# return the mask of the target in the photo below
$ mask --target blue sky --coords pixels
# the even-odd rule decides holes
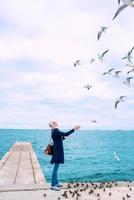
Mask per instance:
[[[80,0],[25,0],[21,1],[13,0],[1,0],[0,3],[0,96],[0,128],[48,128],[48,122],[52,120],[57,120],[62,128],[69,128],[79,123],[83,129],[134,129],[134,125],[133,121],[134,115],[134,81],[132,81],[132,86],[129,88],[122,83],[126,77],[126,73],[129,69],[121,59],[134,44],[134,27],[133,23],[134,9],[128,8],[121,13],[115,21],[111,21],[118,6],[116,0],[107,1],[105,0],[98,1]],[[121,78],[116,79],[111,76],[102,76],[102,73],[113,67],[117,70],[122,70]],[[107,49],[110,49],[102,65],[98,60],[91,65],[89,60],[93,57],[97,58],[97,54],[102,52]],[[97,33],[101,26],[106,26],[109,28],[98,43],[96,37]],[[121,95],[127,95],[126,99],[124,103],[120,103],[117,110],[114,110],[114,101]],[[73,63],[77,59],[81,60],[82,65],[74,68]],[[82,87],[86,84],[90,84],[94,87],[89,91]],[[97,120],[98,124],[92,124],[91,120]]]

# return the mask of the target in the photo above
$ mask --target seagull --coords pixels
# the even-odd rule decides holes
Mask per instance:
[[[98,32],[97,37],[98,42],[101,37],[102,33],[106,31],[107,27],[102,26]]]
[[[109,68],[109,71],[103,73],[103,75],[109,74],[110,76],[111,74],[111,73],[114,69],[115,68],[111,68],[110,70]]]
[[[117,153],[117,151],[114,151],[114,156],[112,157],[118,161],[120,161],[120,159]]]
[[[76,65],[81,65],[80,60],[76,60],[74,63],[74,67],[78,66]]]
[[[130,195],[126,194],[126,197],[128,198],[132,197]]]
[[[102,63],[103,61],[104,56],[107,52],[108,54],[109,49],[105,51],[101,54],[98,54],[98,58]]]
[[[123,71],[115,71],[115,75],[114,73],[113,77],[118,78],[120,77],[119,74],[120,73]]]
[[[134,68],[134,64],[126,64],[125,66],[129,67]]]
[[[125,59],[127,59],[129,62],[130,63],[132,64],[131,57],[131,55],[134,49],[134,45],[128,52],[126,56],[122,58],[122,60]]]
[[[90,64],[92,64],[95,60],[93,57],[90,61]]]
[[[127,72],[127,74],[132,73],[130,72],[134,72],[134,67],[133,69]]]
[[[82,86],[88,89],[89,91],[92,87],[92,86],[88,84],[84,86]]]
[[[92,123],[97,123],[97,121],[96,120],[92,120]]]
[[[130,80],[134,78],[132,77],[127,77],[125,82],[124,80],[123,83],[128,86],[130,86]]]
[[[134,0],[123,0],[123,5],[120,6],[117,10],[113,18],[113,20],[117,17],[120,12],[129,6],[132,7],[134,7],[134,2],[133,4]],[[120,0],[118,0],[118,4],[120,4]]]
[[[119,99],[116,99],[115,104],[115,110],[117,107],[118,103],[123,102],[124,102],[124,99],[123,98],[127,96],[120,96]]]

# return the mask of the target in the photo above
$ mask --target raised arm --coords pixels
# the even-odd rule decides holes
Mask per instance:
[[[58,129],[57,128],[57,133],[61,136],[65,137],[68,136],[74,132],[74,131],[79,129],[81,127],[79,126],[75,126],[74,128],[67,132],[63,132]]]
[[[63,136],[63,137],[68,136],[74,132],[75,130],[76,129],[71,129],[71,130],[67,132],[63,132],[58,129],[56,130],[58,135]]]

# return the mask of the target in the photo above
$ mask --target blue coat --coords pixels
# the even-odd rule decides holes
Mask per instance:
[[[74,129],[71,130],[67,132],[62,132],[57,128],[56,128],[52,130],[51,135],[53,142],[53,153],[52,158],[50,162],[53,164],[54,163],[60,164],[62,163],[63,165],[64,161],[64,153],[63,142],[64,136],[67,136],[74,132]]]

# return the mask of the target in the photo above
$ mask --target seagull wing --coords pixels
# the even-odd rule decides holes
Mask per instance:
[[[127,60],[128,58],[129,63],[131,63],[132,65],[131,56],[132,55],[128,55]]]
[[[95,60],[93,57],[90,61],[91,65]]]
[[[117,106],[120,101],[119,100],[115,102],[115,108],[116,110]]]
[[[111,72],[115,69],[113,68],[112,68],[108,71]]]
[[[97,35],[97,39],[99,42],[100,36],[101,38],[102,31],[99,31]]]
[[[124,4],[118,8],[113,18],[113,20],[118,16],[121,11],[125,9],[128,5]]]
[[[120,59],[124,60],[122,59],[127,59],[127,56],[126,56]]]
[[[106,53],[108,53],[109,50],[107,50],[103,52],[101,56],[103,58]]]
[[[132,53],[134,49],[134,45],[128,53],[128,55],[129,57]]]
[[[120,99],[121,100],[125,97],[127,96],[120,96],[119,100]]]

